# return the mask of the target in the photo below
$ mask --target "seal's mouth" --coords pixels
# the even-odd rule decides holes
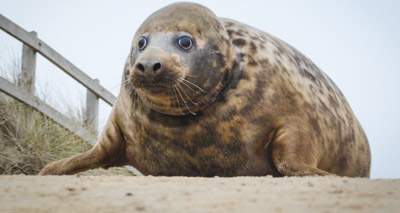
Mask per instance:
[[[164,114],[173,115],[188,115],[186,114],[196,115],[196,113],[204,104],[202,102],[204,94],[207,94],[206,90],[201,87],[200,84],[189,77],[184,77],[176,76],[176,78],[167,77],[162,80],[152,80],[140,78],[131,78],[128,82],[137,92],[138,96],[146,105],[154,110]]]
[[[153,94],[157,94],[164,93],[170,89],[174,88],[173,87],[169,87],[161,85],[156,85],[152,84],[154,85],[145,85],[141,88],[140,89],[146,93]]]
[[[145,79],[138,77],[140,78],[133,79],[132,78],[130,82],[134,88],[140,90],[146,94],[150,95],[159,94],[165,94],[167,90],[169,90],[177,86],[177,81],[172,78],[151,79]]]

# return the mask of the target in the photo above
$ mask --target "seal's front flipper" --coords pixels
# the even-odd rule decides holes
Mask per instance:
[[[114,166],[121,166],[126,164],[126,149],[124,140],[121,132],[118,125],[114,121],[110,119],[107,124],[98,142],[93,148],[86,152],[82,154],[75,156],[67,158],[54,162],[48,164],[40,171],[39,175],[66,175],[75,174],[86,170],[93,169],[101,167],[106,168]]]
[[[79,172],[100,167],[103,160],[98,159],[102,159],[104,155],[99,149],[97,145],[90,150],[82,154],[75,156],[59,160],[48,164],[40,171],[39,175],[68,175],[75,174]]]
[[[269,145],[270,162],[282,176],[313,176],[318,175],[325,176],[325,175],[336,176],[335,175],[326,171],[317,168],[318,163],[321,152],[314,138],[311,133],[306,131],[307,128],[302,128],[298,126],[296,127],[283,127],[276,131]]]

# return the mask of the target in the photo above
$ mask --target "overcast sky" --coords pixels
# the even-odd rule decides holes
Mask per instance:
[[[349,0],[335,1],[264,1],[240,0],[220,1],[211,0],[207,1],[195,1],[208,7],[221,17],[231,18],[266,31],[282,39],[302,52],[332,78],[346,96],[368,136],[372,152],[371,178],[400,178],[400,138],[396,135],[400,130],[400,1],[353,1]],[[36,31],[41,39],[93,78],[99,79],[101,84],[117,95],[125,59],[129,52],[132,37],[139,26],[152,12],[174,1],[157,0],[131,1],[72,0],[66,1],[40,0],[0,0],[0,13],[28,31]],[[85,89],[67,77],[48,62],[39,57],[37,67],[37,86],[58,99],[68,100],[72,105],[84,102]],[[0,62],[5,64],[7,60],[20,54],[21,45],[0,30]],[[106,121],[110,108],[101,103],[101,126]]]

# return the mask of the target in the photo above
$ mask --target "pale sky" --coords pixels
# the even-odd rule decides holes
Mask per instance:
[[[211,9],[217,16],[229,18],[251,25],[278,37],[301,51],[334,80],[346,97],[368,136],[372,153],[371,178],[400,178],[400,140],[396,135],[400,130],[400,1],[353,1],[347,0],[325,1],[314,0],[298,1],[274,1],[236,0],[225,1],[205,0],[197,2]],[[138,27],[150,14],[164,6],[176,1],[149,0],[141,1],[70,0],[66,1],[38,0],[0,0],[0,13],[28,31],[36,31],[41,39],[93,78],[97,78],[103,86],[117,95],[125,59],[129,53],[131,40]],[[37,85],[59,102],[66,101],[77,106],[85,101],[85,89],[66,77],[62,72],[40,57],[37,63]],[[0,30],[0,63],[11,63],[11,58],[20,56],[21,45]],[[110,111],[106,104],[102,103],[100,125],[104,125]]]

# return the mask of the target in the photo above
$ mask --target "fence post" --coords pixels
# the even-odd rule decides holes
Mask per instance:
[[[86,108],[85,123],[94,134],[97,135],[98,127],[98,120],[99,102],[98,97],[92,92],[88,89],[87,88],[86,104]],[[96,84],[99,84],[99,80],[97,79],[95,79]]]
[[[23,43],[22,60],[21,69],[21,73],[19,81],[19,86],[20,86],[29,92],[29,94],[33,95],[35,91],[35,78],[36,58],[36,51],[35,51],[30,47]],[[37,38],[37,33],[33,31],[29,33],[33,36]]]
[[[18,82],[19,86],[26,90],[29,95],[34,95],[35,91],[35,81],[36,59],[36,51],[27,45],[23,44],[22,56],[21,67],[21,71]],[[27,124],[29,128],[33,123],[34,122],[32,112],[33,114],[33,110],[28,108],[25,111],[26,126]],[[30,33],[33,37],[37,37],[37,33],[34,31],[30,32]]]

